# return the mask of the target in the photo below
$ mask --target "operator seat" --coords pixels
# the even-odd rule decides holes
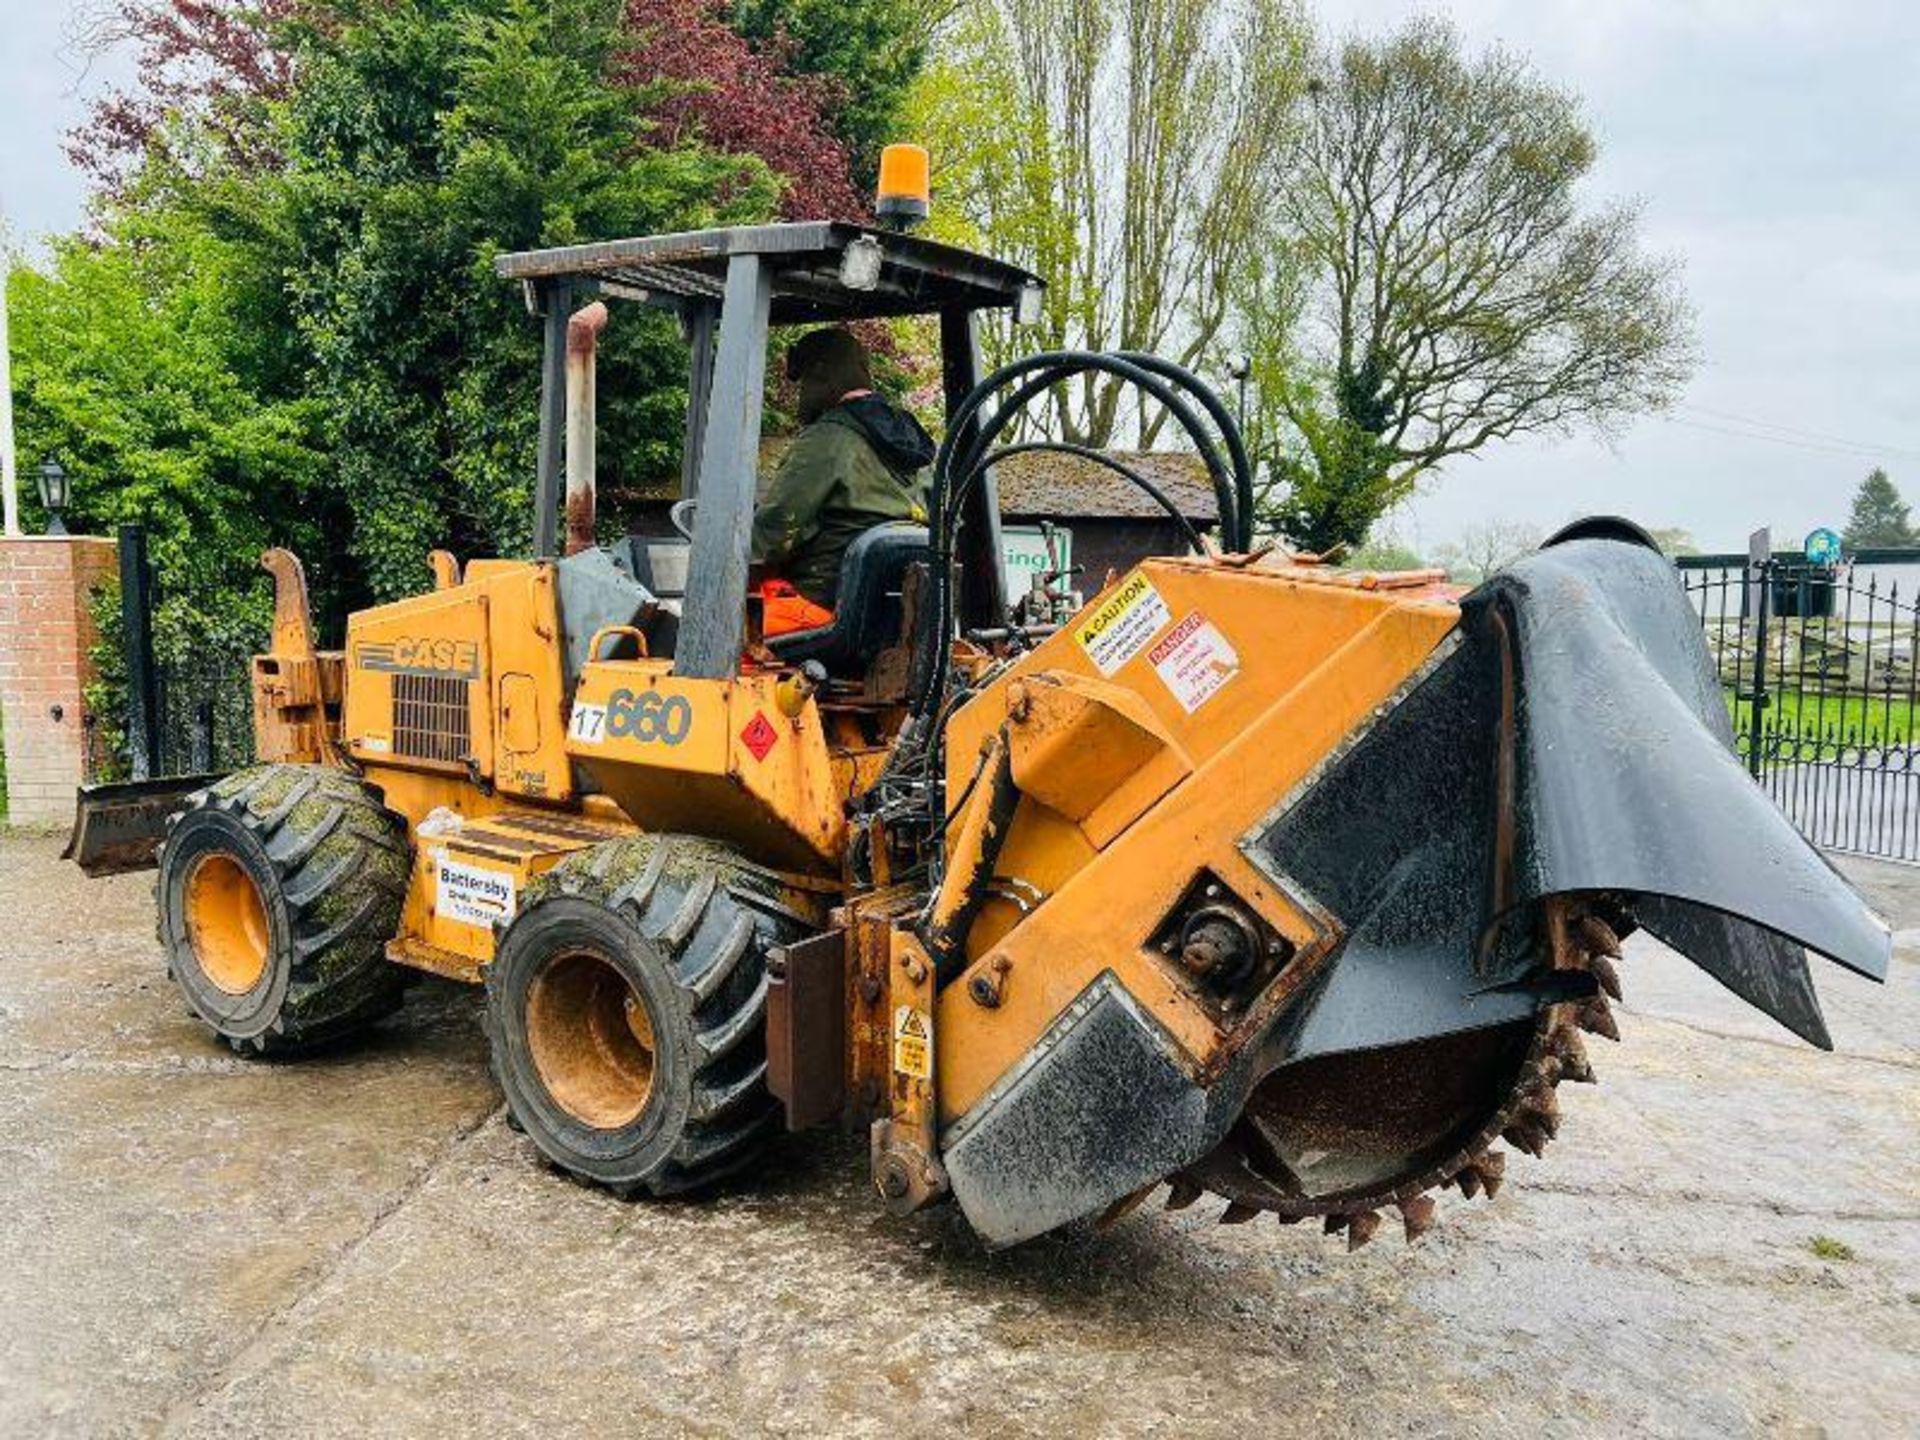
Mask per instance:
[[[781,660],[796,664],[815,660],[833,674],[858,675],[883,650],[899,642],[905,578],[910,565],[928,563],[931,553],[928,531],[922,526],[904,522],[885,522],[867,530],[854,540],[843,557],[833,621],[830,625],[769,637],[765,643]]]

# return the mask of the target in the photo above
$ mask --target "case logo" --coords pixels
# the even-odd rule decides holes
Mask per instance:
[[[395,674],[475,679],[480,673],[477,642],[438,638],[413,639],[404,637],[390,642],[362,642],[355,649],[355,663],[359,669]]]

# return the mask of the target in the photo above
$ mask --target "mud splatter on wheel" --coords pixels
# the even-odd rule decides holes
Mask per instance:
[[[799,908],[806,902],[724,846],[687,837],[648,836],[606,843],[571,857],[532,887],[487,972],[493,1064],[513,1121],[554,1165],[621,1194],[669,1195],[707,1185],[748,1164],[779,1113],[765,1086],[766,951],[814,928]]]
[[[160,857],[156,892],[158,935],[171,975],[197,1015],[242,1053],[285,1053],[363,1028],[399,1006],[407,975],[384,958],[384,946],[397,927],[410,864],[402,826],[374,789],[341,770],[321,766],[265,765],[236,773],[195,796],[171,823]]]

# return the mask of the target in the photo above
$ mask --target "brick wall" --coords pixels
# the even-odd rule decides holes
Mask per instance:
[[[8,823],[16,825],[65,824],[72,819],[76,788],[84,777],[84,686],[93,676],[87,655],[97,639],[88,596],[96,584],[115,584],[116,554],[113,541],[82,537],[0,538],[0,713],[4,718]]]

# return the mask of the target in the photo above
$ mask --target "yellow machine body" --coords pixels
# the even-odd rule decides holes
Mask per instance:
[[[1005,726],[1020,803],[999,856],[998,873],[1022,883],[990,897],[970,934],[968,979],[994,972],[1003,998],[990,1010],[973,1003],[968,982],[946,986],[938,1007],[940,1116],[956,1120],[1013,1068],[1098,975],[1107,970],[1180,1043],[1183,1061],[1199,1075],[1217,1067],[1238,1033],[1256,1027],[1339,939],[1330,926],[1254,867],[1239,845],[1244,836],[1423,664],[1456,623],[1458,611],[1424,573],[1383,581],[1306,565],[1234,566],[1201,561],[1155,560],[1132,572],[958,711],[948,729],[949,794],[961,794],[988,738]],[[1148,943],[1202,870],[1226,884],[1293,948],[1284,981],[1230,1022],[1197,994],[1185,969]]]

